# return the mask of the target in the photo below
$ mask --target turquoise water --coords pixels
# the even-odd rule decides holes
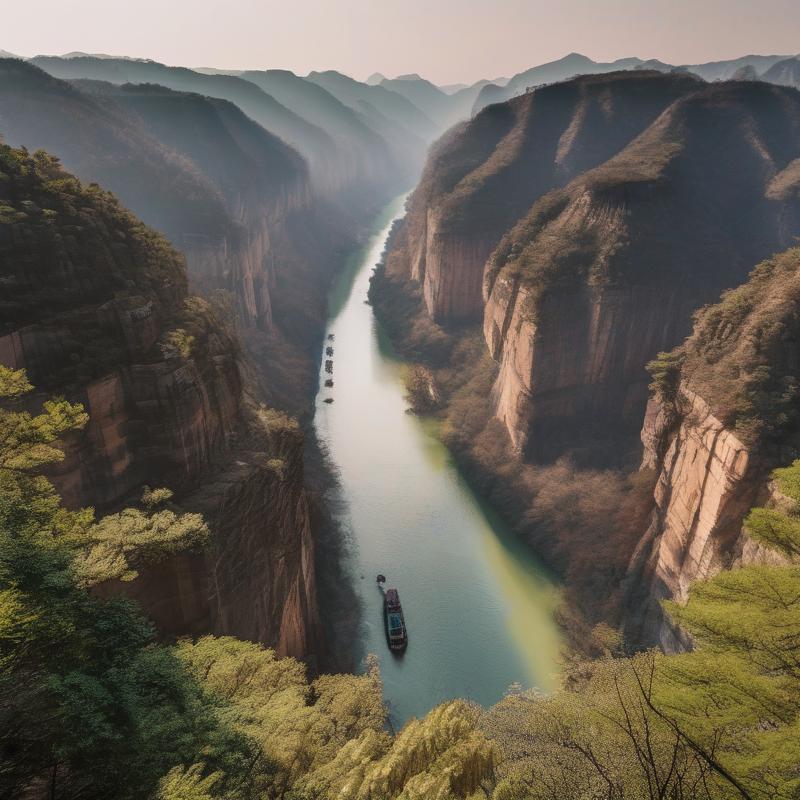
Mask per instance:
[[[346,508],[344,523],[350,530],[354,545],[354,573],[365,608],[360,656],[370,652],[379,655],[386,696],[394,725],[423,714],[445,698],[466,697],[487,705],[498,701],[512,683],[552,690],[557,680],[560,637],[552,615],[558,600],[557,591],[532,555],[480,501],[461,476],[445,447],[436,438],[434,424],[407,413],[401,364],[366,301],[370,275],[379,260],[393,219],[403,214],[403,196],[388,206],[375,224],[373,237],[352,257],[330,294],[328,332],[335,336],[324,345],[334,347],[332,375],[325,372],[323,356],[315,420],[318,433],[338,471]],[[382,595],[375,581],[378,572],[387,575],[387,586],[399,589],[410,643],[404,656],[389,653],[383,624]],[[326,389],[324,379],[333,378],[334,386]]]

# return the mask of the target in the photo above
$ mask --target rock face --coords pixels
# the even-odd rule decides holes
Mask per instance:
[[[236,449],[232,460],[204,474],[202,488],[181,498],[182,508],[203,513],[214,534],[212,546],[202,552],[185,553],[146,568],[133,583],[112,582],[101,588],[104,594],[124,593],[136,599],[165,635],[229,634],[275,647],[279,655],[291,655],[315,662],[320,650],[313,541],[303,477],[302,438],[293,442],[272,442],[271,452]]]
[[[69,507],[92,505],[102,512],[136,500],[143,484],[170,487],[179,505],[206,513],[213,537],[207,552],[182,554],[143,571],[139,579],[122,587],[105,586],[103,591],[125,590],[138,597],[167,634],[213,631],[254,639],[300,657],[312,657],[319,649],[312,541],[303,478],[302,436],[291,425],[270,423],[268,413],[247,411],[238,361],[239,344],[202,299],[187,298],[185,264],[177,252],[97,187],[85,189],[46,155],[32,157],[3,145],[0,156],[4,179],[0,192],[0,274],[3,284],[0,360],[9,367],[26,369],[32,383],[45,394],[58,393],[85,404],[91,420],[85,429],[65,440],[65,457],[50,474]]]
[[[690,330],[692,311],[743,280],[754,262],[789,244],[800,228],[797,169],[800,97],[797,92],[757,83],[734,83],[712,86],[677,100],[650,128],[614,158],[541,199],[496,249],[486,269],[484,330],[489,348],[501,366],[494,392],[497,412],[519,449],[531,460],[548,460],[579,447],[588,451],[588,460],[599,465],[614,464],[614,450],[606,443],[611,432],[633,440],[645,408],[648,379],[643,366],[660,351],[674,347]]]
[[[422,178],[410,202],[407,223],[407,267],[409,276],[422,283],[428,311],[437,322],[448,324],[480,319],[483,309],[482,294],[485,262],[505,233],[525,214],[539,197],[618,152],[651,123],[675,99],[697,88],[697,81],[688,77],[644,72],[584,77],[522,96],[504,104],[485,109],[472,120],[451,131],[434,149]]]
[[[750,563],[758,559],[759,549],[742,531],[742,520],[750,508],[763,500],[767,490],[764,464],[713,414],[704,399],[682,388],[677,411],[666,411],[656,399],[650,401],[642,433],[644,447],[644,464],[658,468],[658,478],[654,492],[654,509],[650,524],[634,554],[630,570],[648,585],[646,594],[632,611],[628,629],[633,638],[657,642],[668,653],[687,646],[679,630],[674,630],[663,617],[658,602],[663,599],[687,600],[691,583],[711,576],[743,559]]]
[[[628,579],[628,637],[647,645],[658,643],[668,652],[688,645],[683,636],[664,619],[658,602],[664,598],[686,601],[690,585],[736,564],[774,562],[780,557],[747,538],[741,523],[751,507],[781,500],[769,480],[769,471],[798,457],[797,366],[797,313],[800,306],[800,251],[791,250],[760,265],[747,283],[724,296],[722,302],[701,312],[692,335],[675,355],[676,374],[658,379],[659,392],[650,399],[641,436],[644,447],[643,467],[657,470],[653,515],[632,559]]]

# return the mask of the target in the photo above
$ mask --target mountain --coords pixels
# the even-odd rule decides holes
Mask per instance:
[[[420,167],[421,153],[405,146],[397,148],[371,127],[367,119],[349,106],[341,102],[322,87],[285,70],[243,71],[241,77],[255,84],[292,111],[328,133],[337,143],[341,156],[353,178],[353,183],[385,185],[390,181],[409,182],[415,178]]]
[[[489,104],[503,101],[523,93],[532,87],[565,80],[581,74],[600,74],[613,71],[646,69],[668,72],[675,70],[691,72],[707,81],[726,80],[733,78],[737,71],[750,66],[759,75],[787,56],[769,56],[751,55],[729,60],[689,65],[671,65],[656,59],[643,60],[637,57],[620,58],[612,62],[596,62],[580,53],[572,53],[560,59],[531,68],[512,77],[504,87],[493,81],[482,89],[475,102],[473,111],[477,111]]]
[[[58,153],[67,167],[86,181],[95,181],[119,193],[126,203],[151,224],[177,242],[183,234],[206,234],[221,236],[231,230],[232,221],[226,213],[221,195],[209,181],[130,120],[121,109],[94,99],[63,81],[56,79],[29,63],[17,60],[1,60],[0,65],[0,109],[2,132],[7,142],[33,150],[41,148]]]
[[[367,85],[335,71],[311,72],[305,79],[322,87],[346,105],[366,115],[371,122],[375,119],[382,119],[397,127],[400,132],[404,131],[425,143],[430,142],[439,132],[438,126],[426,115],[404,96],[379,85]]]
[[[491,352],[501,365],[494,392],[496,415],[504,422],[513,442],[530,460],[551,459],[578,445],[594,463],[616,463],[643,414],[648,389],[644,366],[658,352],[676,345],[689,332],[693,311],[744,279],[752,264],[789,245],[800,230],[800,92],[756,82],[715,84],[680,98],[617,156],[542,198],[500,244],[487,267],[484,331]]]
[[[736,70],[731,77],[731,80],[740,81],[747,81],[758,80],[759,77],[755,69],[750,63],[741,67]]]
[[[185,262],[166,240],[126,211],[114,196],[94,184],[85,187],[44,151],[32,155],[0,144],[0,278],[4,287],[0,307],[0,363],[15,369],[25,369],[31,382],[46,396],[56,393],[83,404],[90,416],[87,427],[63,439],[64,459],[55,464],[49,475],[68,507],[114,510],[148,484],[169,487],[182,508],[204,513],[213,536],[205,548],[168,554],[153,566],[143,566],[134,581],[105,582],[95,590],[102,596],[123,594],[137,598],[165,636],[214,631],[242,636],[300,656],[311,656],[318,644],[313,548],[303,477],[302,444],[297,434],[269,424],[245,402],[238,341],[205,301],[188,297]],[[277,457],[286,465],[281,476],[268,466]],[[268,533],[262,522],[271,519]]]
[[[800,420],[798,416],[797,347],[800,313],[800,251],[796,248],[772,257],[757,266],[746,283],[724,294],[721,301],[702,310],[695,320],[693,332],[677,351],[660,358],[654,369],[656,379],[642,430],[645,469],[654,469],[658,476],[651,518],[629,567],[627,606],[631,611],[626,627],[629,639],[648,645],[657,643],[669,651],[685,648],[685,636],[665,619],[660,601],[667,597],[685,603],[692,582],[707,579],[723,569],[754,563],[774,563],[780,558],[752,540],[742,526],[748,509],[768,498],[778,507],[786,502],[770,479],[771,470],[791,462],[800,452]]]
[[[384,78],[380,85],[405,97],[420,109],[442,129],[446,129],[457,122],[469,117],[476,98],[482,87],[482,83],[469,87],[464,87],[452,93],[448,93],[417,75],[406,75],[390,80]]]
[[[502,237],[540,196],[617,153],[653,122],[675,99],[698,88],[699,81],[693,77],[642,72],[626,72],[603,76],[590,76],[551,86],[479,112],[472,120],[454,129],[434,147],[421,180],[409,203],[405,272],[422,284],[427,309],[434,319],[444,324],[481,319],[484,306],[482,291],[485,262]]]
[[[463,89],[468,88],[468,84],[462,83],[455,83],[453,84],[439,85],[440,89],[447,94],[452,94]],[[486,81],[487,84],[490,81]]]
[[[800,88],[800,57],[793,57],[776,62],[767,70],[763,74],[762,79],[776,84]]]
[[[532,87],[562,81],[579,75],[604,73],[632,69],[647,69],[663,71],[669,71],[671,67],[656,60],[643,61],[637,58],[628,58],[606,63],[599,63],[579,53],[571,53],[563,58],[534,67],[512,76],[504,87],[493,83],[482,87],[472,110],[476,112],[487,105],[505,100],[523,93]]]
[[[365,82],[368,85],[379,85],[382,81],[386,79],[384,75],[378,72],[375,72],[368,77]]]
[[[485,342],[499,368],[491,394],[491,410],[524,460],[547,463],[569,453],[586,464],[615,466],[631,456],[647,397],[645,363],[689,333],[693,311],[744,279],[751,265],[790,244],[800,230],[800,92],[759,82],[705,84],[689,75],[631,71],[562,82],[486,109],[436,143],[386,260],[385,273],[418,282],[428,315],[454,332],[483,320]]]
[[[152,61],[135,61],[120,59],[100,59],[88,57],[63,58],[38,55],[32,62],[56,77],[68,80],[81,79],[92,79],[116,83],[155,83],[177,91],[192,92],[229,101],[235,104],[250,118],[297,149],[308,160],[315,185],[328,192],[341,187],[348,179],[342,168],[336,143],[327,133],[288,109],[254,84],[239,77],[221,74],[207,75],[182,67],[171,67]]]
[[[207,290],[222,288],[233,293],[243,322],[269,328],[272,317],[268,273],[269,231],[275,216],[308,203],[308,179],[305,164],[295,151],[246,117],[237,107],[228,102],[152,86],[136,87],[94,83],[84,84],[84,91],[54,78],[29,63],[3,60],[0,64],[0,110],[3,136],[11,143],[58,152],[65,165],[86,181],[98,182],[116,192],[124,202],[186,253],[193,286]]]
[[[758,75],[762,75],[776,63],[787,58],[787,55],[747,55],[740,58],[683,66],[687,69],[708,81],[725,80],[731,79],[737,71],[743,67],[751,66]]]

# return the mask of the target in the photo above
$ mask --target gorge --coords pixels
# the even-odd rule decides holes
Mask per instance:
[[[553,617],[557,602],[556,589],[530,553],[472,491],[429,426],[408,413],[401,365],[365,300],[373,267],[377,264],[393,221],[403,214],[404,196],[393,202],[377,224],[369,243],[355,254],[332,289],[326,347],[332,347],[332,373],[321,367],[315,426],[339,475],[348,528],[357,553],[353,570],[364,608],[365,638],[359,645],[360,654],[378,653],[391,722],[397,726],[455,695],[488,705],[498,700],[513,683],[548,690],[557,684],[560,638]],[[399,589],[411,641],[402,658],[387,653],[382,622],[382,597],[374,581],[381,572]]]
[[[596,62],[576,53],[500,81],[442,88],[414,74],[362,82],[337,71],[188,69],[145,59],[78,54],[0,59],[0,726],[0,797],[231,800],[524,800],[643,797],[788,800],[797,777],[791,741],[796,728],[797,559],[800,555],[800,250],[800,102],[794,56],[760,56],[676,67],[651,58]],[[379,572],[400,592],[410,638],[404,656],[386,649]]]

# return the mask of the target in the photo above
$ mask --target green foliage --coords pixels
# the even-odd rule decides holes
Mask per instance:
[[[151,510],[164,503],[170,500],[173,495],[171,490],[164,488],[154,489],[147,486],[143,487],[142,504],[147,510]]]
[[[684,350],[680,347],[668,352],[660,352],[657,357],[647,364],[646,368],[651,375],[653,380],[649,387],[651,392],[655,393],[664,402],[670,403],[674,401],[677,395],[684,355]]]
[[[0,365],[0,398],[8,398],[17,397],[32,390],[32,386],[28,381],[24,370],[13,370],[1,364]]]
[[[104,581],[118,579],[131,582],[138,574],[134,566],[141,562],[155,562],[175,553],[195,547],[207,541],[209,536],[208,528],[200,515],[188,513],[179,515],[169,510],[147,513],[130,508],[116,514],[107,516],[88,528],[77,540],[81,549],[74,562],[76,574],[80,583],[87,587]]]
[[[50,319],[59,313],[72,313],[88,302],[110,300],[121,287],[134,288],[144,295],[154,297],[166,305],[172,305],[187,286],[183,259],[161,235],[147,227],[121,206],[115,197],[95,184],[84,186],[75,177],[64,171],[56,158],[40,150],[32,154],[0,144],[0,171],[6,178],[0,182],[0,204],[15,210],[13,218],[7,213],[0,216],[0,263],[7,282],[0,305],[4,322],[16,329],[37,319]],[[73,331],[80,340],[88,344],[100,331],[86,331],[77,326]]]
[[[268,407],[262,404],[256,411],[256,421],[272,440],[298,440],[302,438],[302,432],[298,420],[280,410]],[[273,464],[273,468],[278,466]]]
[[[793,508],[788,512],[772,508],[755,508],[750,511],[744,523],[745,528],[750,537],[791,558],[800,556],[800,514],[797,507],[800,502],[800,460],[796,460],[791,466],[774,470],[773,476],[779,488],[793,503]]]
[[[59,437],[71,431],[84,427],[89,418],[80,405],[70,403],[62,399],[47,400],[43,405],[43,413],[35,416],[23,411],[11,411],[0,408],[0,469],[11,470],[30,470],[63,459],[62,451],[52,445]],[[14,392],[20,391],[20,382],[15,382],[12,388]]]
[[[82,408],[59,401],[46,401],[42,415],[3,408],[0,441],[0,793],[17,797],[30,784],[46,780],[54,797],[102,796],[133,797],[149,793],[162,775],[175,764],[199,762],[209,731],[217,725],[202,701],[202,688],[187,679],[185,669],[170,649],[155,645],[152,628],[131,603],[120,599],[104,601],[86,593],[81,577],[101,549],[115,554],[121,570],[130,570],[130,559],[152,556],[181,540],[174,528],[198,530],[198,521],[163,512],[150,517],[135,510],[95,523],[92,510],[66,511],[50,482],[29,472],[63,457],[54,440],[87,423]],[[24,389],[24,377],[13,376],[12,398]],[[118,523],[121,518],[133,531],[135,541],[128,542]]]
[[[45,784],[52,798],[157,798],[161,800],[364,799],[375,798],[467,798],[492,771],[494,753],[476,727],[477,710],[458,701],[433,710],[424,720],[413,721],[394,739],[386,732],[380,673],[373,661],[364,675],[326,675],[309,682],[303,665],[255,644],[209,636],[170,647],[157,644],[152,627],[129,600],[96,598],[85,589],[101,580],[133,578],[136,566],[201,542],[209,534],[201,518],[162,507],[171,497],[169,490],[145,488],[142,499],[146,511],[130,508],[96,521],[92,510],[66,511],[50,482],[30,470],[59,459],[56,438],[87,423],[81,407],[48,400],[41,416],[4,408],[3,425],[14,433],[0,438],[0,796],[22,796]],[[12,402],[29,387],[23,373],[0,372],[3,392]],[[264,409],[265,420],[276,429],[297,430],[296,421]]]
[[[195,337],[187,333],[182,327],[168,332],[164,336],[164,343],[162,348],[166,356],[176,354],[184,359],[188,359],[192,354],[195,343]]]
[[[654,798],[705,800],[757,799],[762,800],[794,800],[800,793],[800,569],[791,561],[783,566],[755,565],[724,572],[692,587],[687,604],[665,603],[672,620],[691,636],[696,649],[673,657],[649,652],[627,659],[607,658],[586,664],[574,677],[569,689],[546,697],[533,692],[513,693],[484,715],[481,723],[500,752],[494,800],[573,799],[601,797],[616,800]],[[749,535],[793,558],[800,552],[800,517],[794,504],[789,510],[754,508],[747,521]],[[800,498],[800,461],[773,474],[781,490],[795,504]]]
[[[721,301],[697,313],[693,332],[685,344],[686,356],[682,371],[683,380],[708,402],[715,414],[736,430],[737,434],[749,445],[783,445],[794,442],[800,430],[798,407],[800,384],[792,342],[797,337],[800,301],[800,248],[793,248],[764,261],[755,268],[745,284],[723,294]]]
[[[195,764],[188,768],[177,766],[171,769],[168,774],[160,780],[156,800],[212,800],[216,796],[213,791],[222,776],[219,772],[204,775],[204,764]]]

